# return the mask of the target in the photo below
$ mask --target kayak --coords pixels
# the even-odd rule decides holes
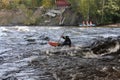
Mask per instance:
[[[59,43],[58,42],[50,41],[49,40],[48,44],[55,47],[59,45]]]
[[[60,46],[60,43],[54,41],[50,41],[47,43],[51,46],[55,47]],[[71,47],[75,47],[74,46],[72,43]]]

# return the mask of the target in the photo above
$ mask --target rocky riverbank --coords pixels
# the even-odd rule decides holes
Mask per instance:
[[[63,20],[62,25],[70,25],[68,26],[78,25],[79,15],[71,10],[72,9],[66,9],[64,12],[64,14],[62,14],[63,12],[59,9],[45,9],[41,7],[39,8],[34,9],[36,10],[28,9],[24,9],[8,10],[4,9],[0,10],[0,25],[5,26],[21,25],[31,25],[46,26],[56,26],[61,25],[60,22],[61,22],[60,20],[61,16],[60,18],[61,15],[61,13],[64,19],[64,22]]]

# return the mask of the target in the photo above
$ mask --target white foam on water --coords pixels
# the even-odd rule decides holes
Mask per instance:
[[[115,52],[119,50],[120,48],[120,44],[117,42],[116,46],[114,48],[112,47],[108,49],[109,51],[109,53]]]
[[[22,59],[21,61],[20,59],[20,62],[24,61],[25,62],[30,62],[35,59],[39,57],[37,56],[30,56],[30,57]]]
[[[9,30],[4,27],[0,27],[0,40],[2,36],[7,36],[6,32],[5,34],[4,31],[8,31]]]
[[[120,35],[117,34],[101,34],[97,36],[101,36],[105,38],[112,37],[116,37]]]
[[[94,54],[91,52],[86,52],[88,53],[83,53],[85,54],[84,58],[98,58],[99,56],[95,54]]]
[[[17,76],[19,77],[31,75],[35,75],[34,74],[33,72],[25,73],[27,72],[20,72],[22,73],[18,73]]]
[[[48,29],[57,29],[55,30],[62,28],[60,27],[48,27]]]
[[[15,26],[15,29],[16,27],[18,31],[24,31],[27,32],[25,31],[29,32],[30,31],[29,27],[25,26]]]
[[[5,27],[0,27],[0,31],[7,31],[9,30]]]

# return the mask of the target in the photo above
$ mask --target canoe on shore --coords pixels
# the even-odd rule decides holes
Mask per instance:
[[[81,24],[78,26],[82,27],[86,26],[84,27],[89,26],[93,26],[91,27],[97,26],[95,24],[89,25],[85,25]]]

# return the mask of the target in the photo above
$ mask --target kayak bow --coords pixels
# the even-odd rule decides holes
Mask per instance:
[[[58,42],[50,41],[49,40],[48,44],[55,47],[59,45],[59,43]]]

